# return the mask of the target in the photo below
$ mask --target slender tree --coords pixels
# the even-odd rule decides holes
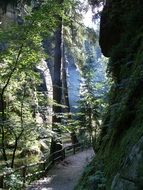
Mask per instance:
[[[54,59],[54,63],[53,82],[53,99],[56,104],[53,105],[53,110],[52,129],[54,133],[55,131],[55,135],[52,139],[51,146],[51,153],[52,153],[61,149],[62,149],[62,145],[60,135],[61,135],[61,131],[59,127],[61,120],[60,115],[62,111],[61,108],[60,104],[63,102],[61,102],[62,96],[62,90],[61,71],[61,67],[63,60],[62,54],[63,48],[63,34],[62,30],[63,26],[62,22],[62,18],[60,15],[56,15],[56,18],[58,22],[58,25],[55,32],[55,40]],[[61,7],[62,6],[63,0],[58,1],[58,3]]]

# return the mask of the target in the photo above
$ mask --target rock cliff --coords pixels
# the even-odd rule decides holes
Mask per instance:
[[[143,44],[143,27],[142,23],[143,19],[143,0],[132,0],[128,1],[124,0],[107,0],[101,16],[100,33],[100,43],[101,49],[104,55],[110,58],[108,65],[108,73],[114,81],[109,94],[109,105],[103,119],[104,119],[102,129],[98,150],[96,157],[90,165],[86,169],[82,179],[76,189],[81,190],[95,189],[97,190],[101,189],[112,190],[143,190],[143,87],[143,50],[142,52]]]
[[[104,172],[107,181],[106,188],[110,190],[139,190],[143,189],[143,115],[142,111],[143,107],[143,91],[142,87],[143,83],[143,54],[142,50],[143,32],[142,22],[143,18],[143,1],[139,0],[135,1],[133,0],[127,1],[123,0],[119,1],[115,0],[107,0],[101,18],[100,43],[102,51],[104,55],[110,57],[110,60],[108,64],[108,71],[114,82],[110,92],[110,98],[109,107],[104,119],[102,139],[100,150],[98,156],[103,159],[104,167]]]
[[[142,88],[143,76],[143,58],[142,47],[143,35],[142,37],[143,29],[142,25],[143,15],[143,2],[139,0],[135,1],[131,0],[127,2],[127,1],[108,0],[103,12],[101,19],[101,25],[100,42],[102,50],[105,56],[109,56],[110,60],[108,66],[108,72],[112,76],[114,83],[110,92],[110,99],[108,111],[105,117],[103,128],[104,133],[104,139],[101,144],[102,149],[99,155],[104,155],[104,169],[107,180],[107,189],[118,190],[118,189],[135,190],[143,189],[143,163],[143,155],[142,151],[143,143],[143,117],[142,113],[143,103],[143,92]]]

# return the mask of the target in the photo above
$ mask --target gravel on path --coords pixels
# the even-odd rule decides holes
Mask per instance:
[[[68,157],[65,160],[58,163],[54,165],[52,169],[48,171],[48,172],[47,176],[35,182],[26,189],[27,190],[73,190],[83,172],[86,165],[90,162],[94,155],[94,153],[92,149],[88,149],[84,151]]]

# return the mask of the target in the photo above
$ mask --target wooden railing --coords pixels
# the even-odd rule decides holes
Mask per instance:
[[[64,148],[49,155],[47,159],[44,161],[43,161],[36,163],[22,166],[13,170],[12,172],[6,172],[2,174],[0,174],[0,189],[3,188],[7,188],[7,186],[5,182],[7,177],[8,177],[13,174],[17,174],[16,173],[20,176],[20,178],[23,184],[23,188],[28,182],[28,184],[32,181],[41,177],[45,175],[44,174],[48,172],[48,171],[56,161],[65,159],[65,157],[70,156],[68,155],[74,154],[78,151],[82,150],[83,148],[83,146],[79,143],[68,146],[64,147]]]

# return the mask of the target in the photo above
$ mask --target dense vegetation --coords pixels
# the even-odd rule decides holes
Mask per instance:
[[[103,99],[104,94],[107,90],[104,75],[95,77],[97,68],[105,68],[102,64],[103,60],[98,45],[96,41],[98,37],[93,29],[86,28],[83,23],[82,18],[88,7],[88,5],[76,0],[74,1],[66,1],[50,0],[46,1],[1,1],[1,7],[2,13],[0,29],[0,88],[0,148],[1,146],[0,166],[1,172],[18,167],[26,163],[28,164],[44,160],[49,154],[61,149],[65,140],[61,137],[66,134],[69,142],[75,143],[84,141],[86,147],[92,144],[95,148],[95,135],[99,135],[100,127],[99,119],[101,120],[100,112],[104,110],[105,103]],[[72,105],[70,104],[69,93],[68,75],[67,68],[71,63],[69,56],[73,58],[75,67],[79,69],[80,73],[82,87],[80,97],[77,103],[77,107],[71,112]],[[16,189],[20,184],[15,175],[14,180],[8,178],[10,188]],[[95,63],[96,55],[98,59],[97,66]]]
[[[143,190],[143,155],[142,102],[142,36],[143,4],[141,0],[128,2],[124,0],[119,1],[115,0],[109,0],[105,1],[97,0],[89,0],[87,5],[77,0],[72,1],[66,0],[41,0],[37,1],[1,1],[2,13],[1,12],[0,39],[0,122],[1,132],[0,136],[1,156],[1,163],[0,168],[4,171],[8,168],[16,168],[24,163],[36,162],[47,157],[47,155],[63,148],[63,135],[68,135],[68,141],[73,143],[84,142],[87,146],[91,144],[97,154],[93,160],[86,169],[76,189],[81,190],[90,190],[94,189],[101,190]],[[97,22],[101,15],[100,34],[92,29],[85,27],[83,21],[83,17],[90,5],[92,5],[94,22]],[[76,88],[69,85],[69,81],[70,72],[75,75],[77,86],[81,88],[75,91],[79,93],[76,103],[72,104],[70,98],[70,88]],[[108,61],[101,54],[98,43],[98,38],[103,55],[110,58],[107,66],[108,81],[103,72],[106,67],[102,65]],[[111,86],[108,96],[106,92],[111,84]],[[102,13],[100,13],[101,6],[104,6]],[[9,11],[14,16],[9,17]],[[102,68],[102,73],[98,73]],[[10,188],[15,188],[12,184]]]

